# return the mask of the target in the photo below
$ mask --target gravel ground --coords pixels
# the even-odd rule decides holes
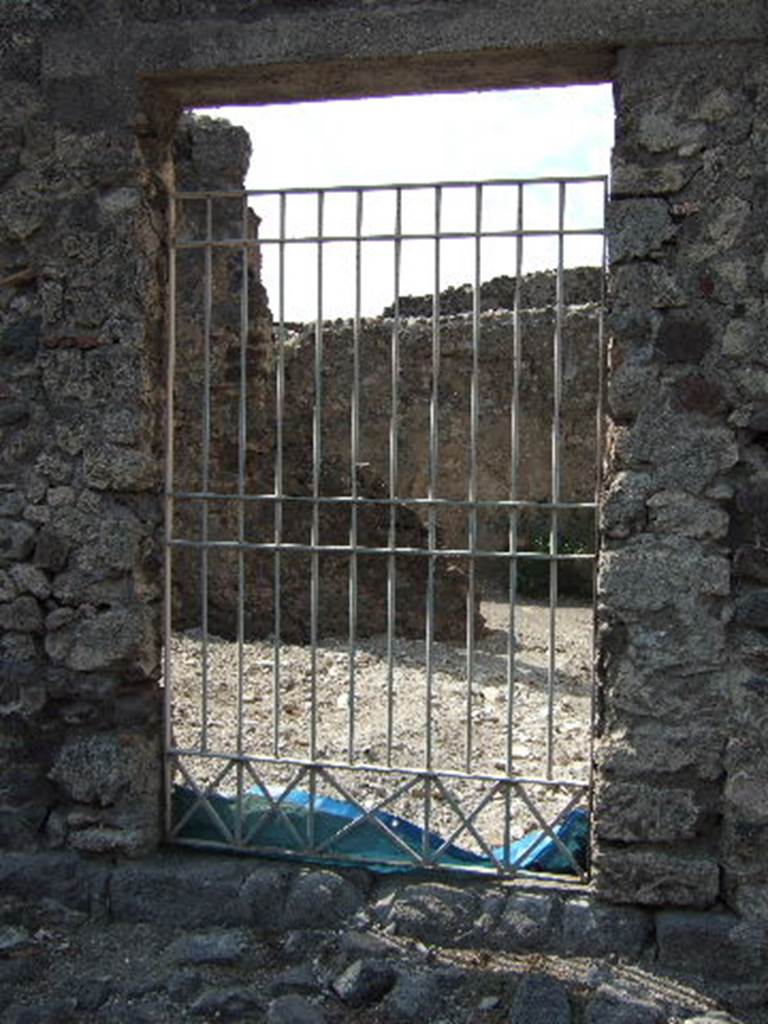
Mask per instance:
[[[757,1007],[730,1016],[718,1011],[724,1003],[708,981],[684,982],[650,964],[623,963],[615,957],[591,958],[512,953],[482,948],[448,949],[363,922],[359,914],[345,928],[294,928],[275,933],[252,927],[209,927],[197,930],[170,924],[96,921],[49,900],[26,905],[0,895],[0,1023],[5,1024],[177,1024],[181,1022],[250,1024],[494,1024],[666,1024],[766,1024],[766,1013]]]
[[[482,610],[489,628],[477,644],[471,693],[467,683],[466,646],[435,642],[433,651],[432,728],[433,765],[440,771],[467,771],[468,723],[471,719],[471,771],[497,776],[504,774],[508,715],[507,678],[508,605],[499,601],[484,601]],[[387,764],[388,659],[385,635],[359,641],[354,660],[354,701],[351,697],[349,644],[339,639],[323,639],[317,647],[316,700],[317,759],[348,764],[351,749],[355,764]],[[592,605],[568,603],[558,609],[557,619],[552,762],[552,779],[581,780],[588,779],[591,700]],[[549,608],[546,603],[527,601],[516,606],[515,680],[511,710],[514,772],[524,778],[547,778]],[[421,767],[426,762],[426,643],[397,638],[394,645],[392,681],[392,766]],[[280,714],[277,730],[282,757],[307,758],[310,754],[312,673],[310,648],[283,644],[280,654]],[[272,642],[266,640],[243,645],[243,752],[257,756],[272,756],[275,731]],[[208,750],[216,752],[236,753],[238,725],[237,705],[238,649],[235,643],[208,638]],[[178,747],[199,750],[202,715],[202,645],[199,633],[189,632],[173,637],[173,728]],[[366,807],[383,800],[406,775],[338,769],[333,776]],[[499,795],[472,820],[488,843],[504,842],[505,800]],[[532,784],[525,789],[550,819],[569,801],[572,790]],[[461,821],[444,793],[432,800],[430,827],[446,836],[461,828]],[[386,805],[387,811],[424,824],[423,788],[419,786]],[[488,790],[488,782],[447,779],[446,787],[468,813]],[[523,801],[513,800],[511,807],[511,838],[538,825]],[[186,762],[199,782],[211,783],[223,762],[189,757]],[[269,786],[285,786],[296,770],[292,767],[268,766],[259,774]],[[481,849],[466,829],[455,840],[470,849]],[[219,791],[232,791],[232,775],[218,782]],[[354,735],[350,741],[350,703],[354,703]],[[342,793],[328,788],[323,793],[340,798]]]

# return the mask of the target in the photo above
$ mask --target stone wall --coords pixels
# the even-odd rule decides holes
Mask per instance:
[[[147,849],[159,840],[161,705],[159,687],[161,560],[161,405],[163,358],[165,199],[156,144],[139,113],[138,98],[121,91],[110,74],[96,89],[54,89],[43,67],[44,40],[63,26],[79,29],[86,17],[67,4],[11,3],[0,12],[0,191],[0,603],[0,846],[19,848],[66,844],[85,851]]]
[[[161,739],[158,679],[161,502],[160,497],[165,201],[174,124],[183,105],[614,79],[618,127],[609,228],[613,280],[609,409],[611,420],[600,589],[601,679],[594,862],[596,892],[614,902],[731,909],[760,921],[768,919],[766,664],[766,398],[764,241],[768,107],[765,5],[761,0],[642,2],[548,0],[534,7],[507,0],[458,5],[454,0],[302,3],[179,0],[173,3],[11,0],[0,7],[0,209],[1,497],[0,838],[5,847],[69,846],[83,850],[141,851],[159,840]]]
[[[561,501],[594,501],[597,464],[597,397],[599,378],[598,328],[599,306],[593,303],[567,307],[563,327],[562,354],[563,396],[561,410]],[[518,420],[519,428],[516,497],[533,502],[550,502],[552,493],[553,340],[556,322],[550,295],[548,307],[523,309],[520,314],[521,350]],[[478,497],[483,500],[505,500],[511,496],[512,456],[510,419],[514,377],[513,348],[514,314],[502,305],[482,313],[480,323],[478,389],[479,398],[476,464]],[[471,467],[470,445],[472,357],[472,316],[458,312],[441,318],[437,437],[438,454],[435,493],[442,498],[467,500]],[[432,383],[432,320],[430,316],[404,317],[399,328],[398,437],[397,471],[398,495],[425,499],[429,482],[429,412]],[[388,317],[362,320],[360,335],[360,480],[374,496],[388,494],[391,394],[391,349],[393,320]],[[323,438],[325,455],[336,462],[345,487],[349,487],[350,425],[354,331],[351,321],[328,324],[324,333],[324,391],[327,401]],[[312,393],[313,327],[293,336],[287,349],[286,385],[288,397]],[[510,517],[505,510],[482,510],[478,515],[478,548],[487,551],[509,549]],[[440,546],[461,549],[468,547],[469,520],[466,510],[441,508],[436,517]],[[592,550],[594,525],[590,511],[560,513],[560,535],[581,550]],[[518,516],[518,544],[521,549],[536,550],[549,535],[549,512],[526,510]],[[306,434],[307,416],[300,403],[291,400],[287,424],[291,437]],[[477,565],[484,578],[507,582],[508,565],[480,558]],[[542,277],[532,274],[524,283],[534,286]],[[419,514],[425,524],[429,514],[421,507]]]
[[[250,248],[245,280],[240,250],[213,249],[210,262],[210,334],[207,372],[205,349],[205,257],[199,249],[177,252],[177,368],[174,391],[174,489],[181,492],[207,491],[228,497],[207,503],[179,498],[174,505],[174,537],[190,541],[271,542],[275,536],[275,505],[270,502],[241,504],[236,498],[241,468],[245,495],[274,493],[277,439],[275,330],[260,275],[259,250]],[[231,639],[237,636],[239,600],[244,601],[243,630],[246,639],[268,636],[276,630],[274,556],[250,551],[244,556],[241,591],[238,551],[209,551],[205,564],[200,548],[179,547],[173,558],[174,628],[198,628],[204,623],[202,572],[207,579],[205,621],[211,634]],[[222,121],[188,117],[175,136],[176,181],[183,190],[242,189],[251,149],[247,133]],[[308,498],[313,494],[312,429],[314,395],[312,344],[288,345],[282,460],[284,493]],[[350,494],[349,439],[337,425],[343,402],[336,394],[348,369],[331,324],[324,326],[327,349],[320,494],[326,498]],[[280,557],[280,636],[287,642],[308,642],[311,636],[311,555],[291,552]],[[322,554],[318,561],[319,594],[317,636],[346,636],[349,632],[349,557]],[[435,565],[435,636],[442,640],[465,638],[468,572],[456,559],[440,559]],[[387,558],[361,555],[357,560],[356,634],[366,636],[387,630]],[[427,557],[396,558],[396,634],[421,638],[425,632]],[[242,237],[245,216],[250,237],[257,237],[259,217],[237,198],[211,201],[212,237]],[[357,542],[362,546],[380,548],[389,545],[389,510],[364,506],[357,514]],[[350,543],[350,508],[323,504],[319,510],[319,539],[324,546]],[[282,508],[282,542],[309,545],[313,518],[311,505],[287,502]],[[427,529],[410,507],[395,507],[397,542],[402,547],[427,548]],[[180,240],[206,237],[206,203],[188,199],[179,203],[177,233]],[[248,330],[241,364],[241,291],[248,295]],[[380,498],[383,478],[373,475],[359,493]],[[477,596],[474,621],[478,634],[484,629]],[[240,418],[244,406],[244,445],[241,465]],[[209,412],[205,416],[206,386]]]
[[[609,223],[612,274],[608,481],[604,503],[600,590],[601,706],[596,831],[597,890],[608,898],[650,903],[709,906],[722,899],[747,916],[765,918],[768,911],[767,702],[764,546],[768,460],[764,443],[767,389],[765,322],[768,276],[763,235],[768,137],[768,87],[764,50],[759,47],[623,51],[617,66],[617,132]]]

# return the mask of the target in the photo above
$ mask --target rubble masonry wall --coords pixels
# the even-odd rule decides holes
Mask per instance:
[[[600,695],[593,891],[605,902],[724,910],[768,923],[768,561],[765,554],[768,508],[766,301],[768,278],[763,237],[768,199],[768,72],[765,6],[756,0],[717,5],[695,0],[614,3],[549,0],[532,10],[514,0],[487,0],[470,6],[448,0],[298,3],[201,1],[11,2],[0,11],[0,622],[0,844],[16,851],[48,848],[135,855],[154,848],[160,839],[161,717],[159,679],[162,389],[164,344],[165,185],[172,179],[171,140],[183,104],[614,79],[617,127],[609,226],[612,272],[607,467],[599,605]]]

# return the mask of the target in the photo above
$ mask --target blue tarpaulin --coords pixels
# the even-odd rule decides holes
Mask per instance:
[[[325,796],[314,795],[314,815],[309,814],[310,794],[302,790],[275,791],[266,796],[259,787],[254,787],[243,794],[240,848],[253,848],[273,856],[305,856],[307,860],[347,862],[352,859],[372,870],[385,872],[411,870],[419,866],[408,850],[417,854],[441,852],[434,862],[439,867],[496,868],[492,858],[446,842],[444,838],[383,810],[377,810],[366,817],[356,805]],[[237,810],[237,798],[220,794],[207,794],[206,799],[219,821],[219,826],[191,788],[175,785],[173,792],[174,822],[184,822],[176,836],[180,839],[222,843],[235,843]],[[521,870],[565,874],[575,874],[571,861],[545,832],[537,830],[528,833],[510,844],[507,858],[504,847],[493,848],[493,854],[500,862],[515,865]],[[552,829],[580,867],[585,867],[588,842],[588,814],[582,807],[570,810]]]

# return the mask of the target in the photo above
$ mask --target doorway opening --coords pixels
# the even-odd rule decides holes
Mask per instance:
[[[166,548],[167,831],[171,841],[386,868],[445,868],[511,875],[533,871],[587,876],[586,850],[591,789],[593,580],[601,431],[606,178],[602,174],[175,192],[172,204],[172,343],[176,352],[170,368]]]

